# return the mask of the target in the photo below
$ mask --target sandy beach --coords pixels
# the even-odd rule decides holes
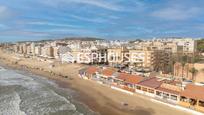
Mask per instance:
[[[51,64],[50,63],[49,61],[39,61],[38,59],[34,58],[33,59],[29,58],[20,58],[20,59],[14,54],[10,54],[4,53],[1,49],[0,52],[0,62],[8,67],[16,69],[25,70],[25,69],[35,74],[43,76],[56,81],[56,83],[65,88],[68,87],[73,89],[78,92],[78,94],[75,98],[82,102],[94,111],[98,112],[103,115],[174,115],[172,114],[179,115],[190,115],[190,113],[174,109],[164,105],[150,101],[150,98],[136,94],[132,95],[126,94],[112,89],[106,86],[97,83],[93,81],[80,79],[78,76],[78,70],[86,66],[87,65],[75,64],[60,64],[59,62],[55,62]],[[123,106],[122,103],[126,102],[129,106]],[[51,65],[55,65],[52,68]]]

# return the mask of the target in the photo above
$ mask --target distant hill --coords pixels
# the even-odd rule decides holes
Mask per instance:
[[[144,40],[138,39],[134,40],[129,41],[129,43],[142,42]]]
[[[67,38],[55,39],[47,39],[35,41],[32,40],[28,41],[20,41],[16,43],[32,42],[37,42],[35,43],[44,42],[48,42],[57,40],[60,41],[64,41],[75,40],[88,41],[102,40],[103,40],[105,39],[91,37],[65,37]]]
[[[91,37],[66,37],[68,38],[58,39],[59,40],[75,40],[88,41],[92,41],[99,40],[103,40],[105,39]]]

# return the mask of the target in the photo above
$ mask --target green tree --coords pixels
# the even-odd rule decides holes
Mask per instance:
[[[192,67],[189,71],[192,75],[192,79],[194,83],[195,79],[196,81],[195,76],[197,74],[198,70],[197,69],[193,67],[193,69]]]
[[[184,68],[187,62],[188,58],[186,55],[184,56],[182,56],[181,59],[182,72],[182,81],[184,78]]]
[[[181,62],[182,70],[182,81],[184,77],[184,68],[186,64],[187,63],[183,61]]]
[[[197,50],[200,52],[204,52],[204,39],[200,39],[202,40],[197,40]]]

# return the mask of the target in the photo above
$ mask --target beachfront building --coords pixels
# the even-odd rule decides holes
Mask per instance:
[[[136,83],[137,84],[143,80],[144,78],[144,77],[136,75],[134,75],[126,73],[118,73],[116,78],[115,76],[113,80],[112,86],[120,88],[124,90],[130,91],[131,92],[135,92],[136,87]]]
[[[119,65],[122,64],[123,64],[123,63],[126,59],[125,53],[128,53],[128,50],[124,47],[114,47],[112,48],[108,48],[107,53],[108,51],[108,62],[110,66],[114,66],[114,67]]]
[[[148,47],[144,47],[146,48],[138,49],[129,49],[129,51],[130,57],[129,55],[130,63],[131,67],[137,69],[141,69],[151,71],[156,71],[169,72],[170,58],[171,54],[170,52],[166,52],[163,50],[154,50]]]
[[[192,84],[188,84],[185,88],[180,94],[181,98],[180,96],[180,100],[179,105],[192,109],[199,111],[204,112],[204,86],[200,86]]]
[[[159,81],[159,79],[155,77],[150,77],[152,78],[146,78],[148,79],[144,80],[137,84],[136,88],[136,92],[142,94],[152,97],[155,97],[157,87],[158,89],[162,83],[163,82]]]
[[[99,68],[94,66],[91,66],[85,69],[80,70],[80,77],[84,79],[93,79],[97,77],[96,75],[99,70]]]
[[[67,53],[66,49],[64,52],[63,50],[67,48],[70,49],[67,45],[67,44],[63,42],[59,42],[55,41],[50,44],[53,49],[53,57],[58,60],[60,60],[61,55],[60,57],[60,55]]]
[[[44,47],[46,48],[46,53],[48,57],[49,58],[53,58],[54,56],[54,51],[53,47],[49,46]]]
[[[16,53],[23,54],[27,54],[27,44],[25,43],[16,43],[14,46],[14,52]]]
[[[171,80],[163,80],[161,85],[157,88],[156,87],[156,92],[155,97],[161,99],[163,100],[161,101],[167,101],[173,103],[178,103],[180,99],[180,92],[182,91],[182,87],[180,82],[175,81]]]
[[[204,112],[204,86],[200,86],[192,84],[187,84],[186,88],[185,86],[183,87],[181,82],[173,80],[163,79],[154,77],[146,78],[136,75],[125,73],[118,72],[112,68],[103,68],[91,66],[85,69],[79,71],[80,75],[81,78],[94,80],[101,84],[105,84],[111,87],[112,88],[129,94],[138,93],[149,96],[155,99],[160,101],[177,105],[177,104],[194,110]]]
[[[60,46],[58,49],[59,57],[61,62],[63,63],[67,62],[65,63],[74,63],[75,60],[71,52],[71,49],[67,46]]]
[[[59,47],[58,46],[54,46],[53,49],[53,56],[55,59],[59,59]]]
[[[24,54],[28,54],[26,53],[30,51],[27,50],[27,43],[23,43],[21,47],[21,52]]]
[[[46,45],[42,47],[41,48],[41,57],[48,58],[54,58],[54,52],[53,47],[49,46],[51,45]]]
[[[32,54],[31,49],[31,45],[26,45],[26,53],[27,55],[31,55]]]
[[[113,81],[113,77],[114,79],[116,72],[117,74],[117,69],[110,67],[104,67],[101,69],[100,70],[97,74],[97,80],[104,84],[112,85],[111,84]]]
[[[30,51],[32,56],[36,55],[35,54],[35,43],[33,41],[30,45],[31,51]]]
[[[15,53],[19,53],[20,49],[20,45],[19,44],[15,44],[13,47]]]
[[[36,56],[40,56],[41,54],[41,46],[35,46],[35,54]]]

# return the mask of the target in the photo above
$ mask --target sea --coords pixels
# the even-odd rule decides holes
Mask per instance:
[[[8,69],[5,68],[0,66],[0,115],[94,115],[98,114],[90,109],[85,105],[73,97],[77,95],[77,93],[71,89],[67,88],[63,88],[58,85],[55,81],[49,80],[48,79],[37,75],[33,75],[33,74],[26,71],[23,71]]]

